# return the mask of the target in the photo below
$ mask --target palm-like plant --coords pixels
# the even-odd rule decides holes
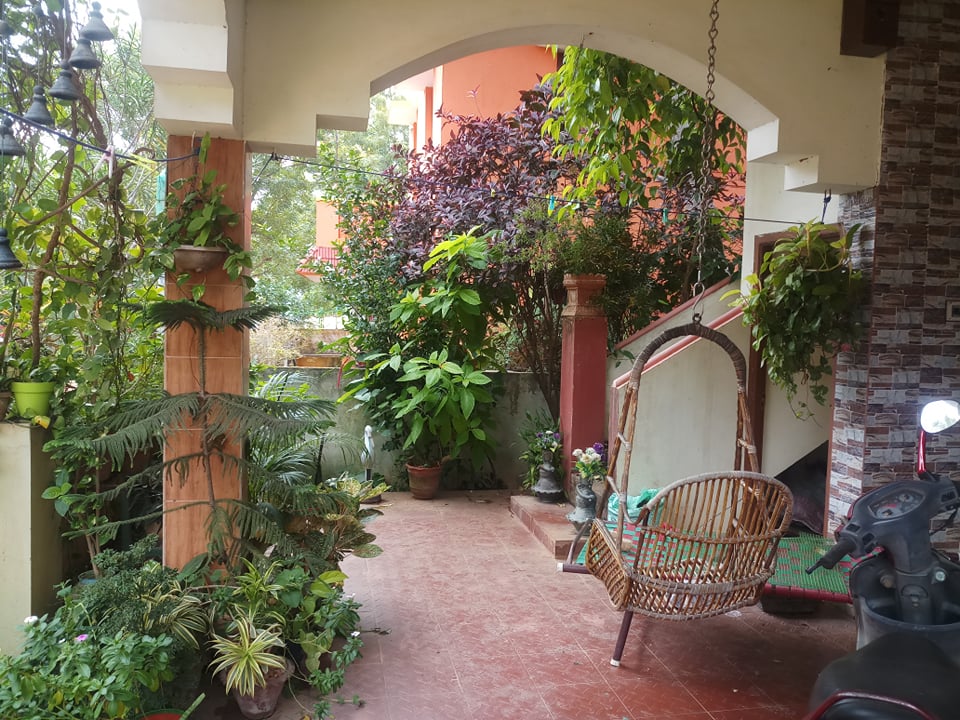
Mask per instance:
[[[284,531],[263,507],[237,499],[216,497],[213,469],[219,463],[227,473],[240,474],[261,485],[267,482],[271,471],[244,455],[245,441],[254,439],[260,447],[272,449],[297,446],[305,429],[328,425],[335,407],[330,401],[305,398],[290,402],[261,397],[209,392],[207,385],[207,340],[210,333],[254,328],[277,310],[266,306],[254,306],[222,311],[200,302],[179,300],[157,302],[145,308],[144,318],[170,330],[185,325],[193,329],[197,337],[198,390],[124,406],[104,421],[104,427],[88,430],[87,447],[109,459],[117,468],[127,459],[152,448],[178,431],[199,431],[199,443],[195,450],[162,460],[160,477],[167,481],[186,478],[187,473],[198,469],[204,476],[210,513],[208,536],[210,554],[232,568],[251,539],[269,543],[277,539]],[[157,472],[152,468],[135,475],[105,495],[104,499],[119,495]]]

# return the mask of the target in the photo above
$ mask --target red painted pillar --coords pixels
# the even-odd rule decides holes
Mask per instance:
[[[560,408],[560,426],[563,439],[563,462],[567,497],[572,498],[574,494],[571,481],[572,453],[575,448],[583,449],[605,438],[607,424],[605,414],[607,341],[607,320],[603,310],[591,301],[605,288],[605,277],[601,275],[564,275],[564,286],[567,291],[567,303],[562,313],[562,346]]]

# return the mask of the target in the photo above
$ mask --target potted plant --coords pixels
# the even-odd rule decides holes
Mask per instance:
[[[370,354],[348,369],[354,378],[340,402],[353,399],[363,402],[365,411],[394,441],[406,465],[412,494],[419,499],[430,499],[439,485],[443,462],[468,452],[475,467],[488,458],[492,447],[488,433],[494,401],[492,381],[485,371],[496,367],[495,354],[488,331],[492,320],[497,319],[491,289],[464,280],[467,269],[486,267],[490,260],[486,236],[477,236],[470,232],[452,236],[435,246],[423,267],[426,272],[436,267],[435,275],[406,293],[391,308],[390,317],[394,334],[399,339],[385,352]]]
[[[0,421],[2,421],[6,418],[12,398],[12,393],[10,389],[10,380],[4,377],[0,377]]]
[[[340,570],[329,570],[314,576],[303,567],[297,554],[292,553],[263,567],[244,560],[246,570],[232,578],[232,591],[225,595],[215,590],[210,599],[213,634],[211,646],[216,654],[211,668],[222,678],[246,717],[259,718],[271,713],[284,683],[295,671],[324,696],[342,686],[345,667],[358,656],[360,648],[358,603],[343,595],[342,585],[346,577]]]
[[[150,712],[142,716],[139,720],[187,720],[200,705],[205,698],[205,694],[202,693],[183,711],[172,709],[163,709]]]
[[[744,323],[751,327],[754,348],[760,352],[763,364],[771,381],[785,390],[792,404],[800,385],[805,385],[816,402],[824,406],[828,390],[824,378],[831,374],[832,357],[843,347],[855,343],[862,334],[860,308],[864,297],[865,285],[862,273],[852,267],[850,252],[853,238],[861,226],[855,225],[843,234],[834,227],[814,220],[788,230],[787,235],[765,254],[758,275],[748,276],[749,292],[738,297],[733,304],[742,308]],[[801,417],[808,404],[800,401],[796,414]]]
[[[520,459],[527,463],[527,471],[522,481],[522,486],[532,491],[544,502],[553,502],[563,498],[563,487],[557,476],[558,468],[553,465],[556,453],[562,446],[561,435],[558,422],[547,412],[542,410],[534,414],[527,412],[525,422],[520,429],[521,440],[526,444],[526,448],[520,455]]]
[[[229,236],[229,230],[240,222],[240,215],[224,201],[225,185],[216,183],[216,169],[201,171],[206,162],[211,136],[205,135],[201,141],[197,156],[198,171],[194,174],[171,183],[171,189],[166,198],[167,211],[156,218],[155,229],[160,252],[155,255],[156,262],[166,270],[178,272],[176,283],[181,285],[197,275],[221,266],[231,280],[236,280],[242,276],[248,288],[253,287],[253,279],[243,272],[252,268],[252,255]],[[194,300],[202,299],[206,287],[201,283],[193,286]]]
[[[250,615],[241,614],[232,620],[226,634],[214,634],[210,644],[215,654],[215,658],[211,665],[213,672],[223,678],[227,691],[232,693],[243,715],[252,720],[269,717],[274,711],[284,685],[292,672],[292,663],[282,654],[283,644],[279,623],[258,627]]]
[[[607,465],[607,448],[605,443],[598,442],[583,450],[578,448],[574,450],[572,454],[574,458],[573,473],[576,486],[575,510],[565,516],[578,527],[582,523],[591,521],[596,515],[596,507],[597,495],[594,485],[606,477]]]
[[[15,409],[18,416],[25,418],[32,418],[49,416],[53,397],[59,383],[59,369],[52,361],[42,356],[40,361],[23,372],[18,379],[10,381],[10,388]]]

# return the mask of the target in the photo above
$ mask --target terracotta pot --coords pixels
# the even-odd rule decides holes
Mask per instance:
[[[442,471],[442,465],[423,467],[407,464],[406,467],[408,472],[410,491],[412,495],[415,499],[432,499],[436,494],[439,488]]]
[[[0,391],[0,421],[3,421],[6,417],[12,397],[11,393],[8,391]]]
[[[285,670],[270,669],[266,674],[267,685],[257,688],[253,695],[240,695],[234,687],[232,694],[242,715],[250,720],[259,720],[269,717],[274,713],[284,686],[293,673],[294,666],[290,659],[286,658],[286,666]]]
[[[184,245],[174,250],[174,264],[177,270],[198,273],[205,272],[218,267],[222,267],[228,253],[226,249],[221,247]]]

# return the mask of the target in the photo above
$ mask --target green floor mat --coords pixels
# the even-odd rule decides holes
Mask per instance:
[[[832,540],[810,533],[802,533],[797,535],[783,538],[778,547],[775,572],[764,588],[764,595],[836,602],[851,602],[848,587],[848,575],[853,563],[847,556],[833,569],[820,568],[808,575],[805,570],[816,562],[833,544]],[[626,525],[624,529],[624,537],[630,539],[629,547],[636,548],[636,531],[634,526]],[[584,546],[577,557],[577,564],[584,564],[586,551]],[[623,555],[624,562],[633,563],[633,552]],[[606,523],[611,535],[616,533],[616,523]]]

